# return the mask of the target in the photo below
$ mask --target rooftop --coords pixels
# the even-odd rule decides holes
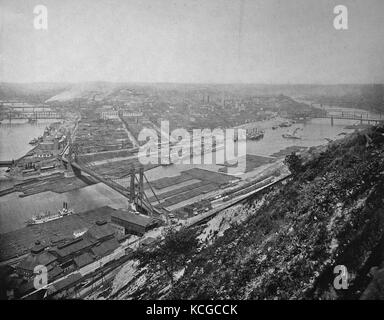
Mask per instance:
[[[110,207],[106,206],[100,208],[94,209],[81,213],[64,217],[47,223],[30,226],[6,233],[1,234],[0,257],[0,261],[7,260],[29,252],[34,245],[35,241],[39,240],[44,246],[53,246],[68,239],[73,237],[73,231],[85,228],[92,228],[97,220],[105,220],[109,221],[111,214],[116,210]]]
[[[59,266],[55,266],[52,270],[49,271],[48,276],[48,281],[50,281],[58,276],[62,273],[63,273],[63,269]]]
[[[119,245],[118,241],[114,238],[103,242],[98,245],[94,246],[91,250],[94,255],[98,257],[102,257],[118,248],[120,246]]]
[[[89,264],[93,262],[94,260],[93,256],[90,253],[86,252],[75,258],[74,257],[74,261],[78,268],[80,268]]]
[[[47,251],[44,251],[37,254],[31,254],[29,255],[18,264],[17,267],[22,269],[32,271],[33,273],[34,268],[38,265],[43,265],[47,266],[48,265],[56,260],[56,257]]]
[[[82,277],[83,276],[79,273],[74,273],[65,278],[64,279],[57,282],[53,285],[53,290],[51,292],[59,291],[75,283],[81,279]]]
[[[55,250],[57,254],[61,257],[63,257],[67,256],[71,254],[87,248],[91,246],[94,242],[86,238],[79,237],[79,238],[75,239],[78,241],[75,241],[63,247],[58,248]]]
[[[110,224],[106,223],[107,224],[100,225],[96,224],[91,228],[88,230],[87,234],[93,238],[97,240],[99,240],[113,235],[114,234],[114,230],[112,226]]]
[[[150,217],[141,214],[137,214],[130,211],[116,211],[112,213],[111,218],[117,218],[126,222],[138,225],[145,227],[149,226],[155,223],[155,221]]]

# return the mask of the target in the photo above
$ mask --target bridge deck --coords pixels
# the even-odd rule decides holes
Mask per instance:
[[[99,174],[75,162],[70,162],[70,165],[76,169],[80,171],[84,172],[91,176],[97,180],[105,184],[114,190],[118,192],[124,196],[128,198],[130,197],[130,192],[124,187],[117,183],[112,180],[106,179]],[[158,214],[162,213],[159,211],[144,199],[140,203],[145,210],[149,212],[154,212]]]
[[[369,118],[361,117],[355,116],[357,117],[351,116],[344,116],[332,115],[328,115],[320,118],[327,118],[332,119],[330,118],[337,119],[354,120],[358,121],[359,120],[373,122],[384,122],[384,118],[380,119],[381,118]]]
[[[0,167],[8,167],[13,165],[14,161],[0,161]]]

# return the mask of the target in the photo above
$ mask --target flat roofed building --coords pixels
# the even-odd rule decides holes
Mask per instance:
[[[126,234],[131,234],[140,235],[140,236],[144,234],[148,231],[154,228],[158,225],[158,222],[154,219],[150,217],[131,211],[115,211],[111,216],[111,222],[119,226],[124,227]]]
[[[74,261],[77,267],[80,268],[81,268],[95,261],[94,260],[93,256],[90,253],[86,252],[79,256],[74,258]]]
[[[98,241],[104,241],[113,238],[114,234],[114,228],[106,221],[100,221],[98,220],[93,227],[90,228],[87,233],[88,236]]]
[[[105,256],[111,253],[120,246],[117,240],[113,238],[98,244],[96,246],[92,247],[91,251],[95,257],[100,258]]]
[[[47,291],[47,296],[50,297],[63,298],[72,293],[76,290],[75,286],[81,282],[82,276],[80,273],[74,273],[50,286]]]
[[[93,246],[95,242],[83,237],[79,237],[63,245],[57,246],[57,247],[53,252],[58,256],[59,260],[63,263],[69,260],[72,260],[75,256],[79,255],[89,249]]]
[[[46,246],[40,243],[40,241],[36,241],[34,245],[30,250],[30,253],[23,259],[18,263],[15,269],[17,273],[20,276],[24,278],[31,278],[34,274],[34,268],[39,265],[45,265],[48,269],[52,269],[57,259],[56,257],[46,250]]]
[[[49,270],[53,268],[55,263],[57,259],[54,255],[47,251],[42,251],[38,253],[31,253],[17,265],[16,270],[19,275],[28,278],[32,277],[34,274],[34,268],[37,266],[41,265],[45,266]]]

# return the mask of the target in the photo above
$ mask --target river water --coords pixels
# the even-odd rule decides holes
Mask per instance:
[[[13,120],[10,122],[7,120],[3,120],[0,125],[0,160],[2,161],[15,159],[19,158],[24,155],[34,147],[29,144],[30,140],[43,134],[45,127],[51,122],[47,121],[45,122],[40,120],[35,124],[31,124],[22,119],[18,120]]]
[[[69,206],[77,212],[89,210],[108,205],[117,208],[125,208],[129,205],[127,199],[105,185],[100,183],[60,194],[52,192],[46,192],[21,198],[17,192],[0,197],[0,234],[21,228],[25,226],[25,221],[38,213],[47,211],[54,212],[61,208],[63,201],[68,202]],[[340,133],[349,133],[354,131],[344,126],[358,123],[357,121],[347,120],[335,120],[332,127],[330,119],[313,119],[305,123],[298,123],[286,128],[278,128],[272,131],[272,126],[277,125],[284,119],[273,119],[252,124],[248,124],[244,127],[255,127],[265,131],[264,138],[258,141],[247,141],[247,153],[264,156],[270,156],[274,153],[291,146],[301,146],[306,147],[322,145],[327,143],[327,139],[336,139],[341,138]],[[28,143],[31,139],[42,134],[45,127],[50,123],[40,121],[36,124],[29,124],[21,120],[10,123],[4,121],[0,125],[0,160],[18,159],[32,148]],[[183,171],[194,167],[198,167],[210,170],[217,171],[221,167],[216,165],[174,165],[165,167],[158,167],[146,172],[146,176],[151,181],[162,177],[178,175]],[[296,128],[300,129],[297,134],[301,139],[296,140],[284,139],[281,134],[292,133]],[[364,109],[355,111],[365,113]],[[352,109],[346,109],[349,113]]]
[[[67,202],[69,207],[76,212],[81,212],[101,207],[107,205],[116,208],[126,208],[128,204],[127,199],[112,189],[102,184],[98,184],[63,193],[45,192],[21,198],[18,193],[13,193],[0,197],[0,234],[21,228],[25,226],[25,222],[38,213],[49,211],[54,212],[62,208],[62,202]],[[31,124],[23,120],[14,120],[10,123],[5,119],[0,125],[0,160],[10,160],[19,158],[33,148],[28,142],[33,138],[42,135],[46,126],[53,122],[50,120],[40,120],[35,124]],[[1,168],[0,180],[5,181],[5,168]]]

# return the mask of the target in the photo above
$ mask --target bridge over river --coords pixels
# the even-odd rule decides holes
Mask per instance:
[[[129,189],[109,177],[104,176],[96,172],[89,163],[83,163],[78,159],[76,147],[71,144],[68,148],[68,152],[61,157],[64,164],[68,169],[72,169],[74,174],[78,176],[84,173],[92,177],[98,181],[108,186],[119,193],[128,198],[131,203],[135,203],[136,206],[142,209],[149,214],[163,215],[164,213],[162,210],[153,206],[148,199],[144,191],[144,179],[146,179],[143,168],[131,168],[125,177],[120,177],[119,180],[121,183],[121,178],[125,178],[129,180],[130,185]],[[139,178],[135,175],[139,172]],[[146,180],[148,184],[148,180]]]
[[[323,115],[325,116],[318,116],[314,118],[327,118],[331,120],[331,125],[333,125],[335,119],[348,120],[350,120],[359,121],[362,125],[363,123],[375,125],[382,123],[384,123],[384,116],[382,116],[382,114],[374,116],[367,112],[356,112],[344,111],[338,110],[340,111],[328,111]]]
[[[0,113],[0,119],[3,120],[10,119],[8,120],[21,119],[29,119],[33,120],[42,119],[62,119],[64,115],[60,112],[52,111],[12,111],[8,112],[4,111]]]

